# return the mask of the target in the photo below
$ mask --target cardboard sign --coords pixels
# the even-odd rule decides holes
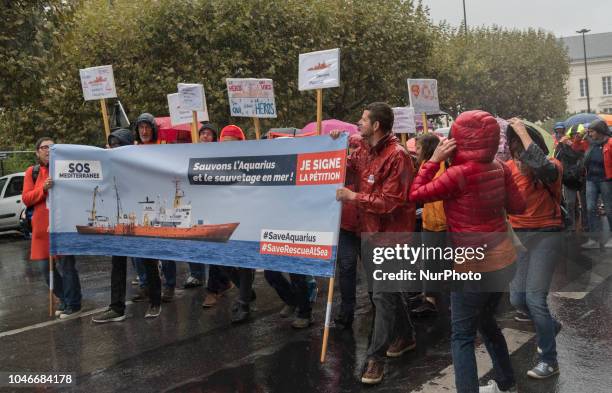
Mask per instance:
[[[269,79],[239,78],[226,78],[230,108],[230,115],[236,117],[276,118],[277,114],[275,104],[273,85],[273,81]]]
[[[413,107],[416,113],[436,114],[440,113],[437,85],[437,80],[433,79],[407,79],[410,103],[410,106]]]
[[[171,125],[176,126],[176,125],[187,124],[192,122],[192,111],[182,109],[180,104],[180,100],[179,93],[167,94],[169,111],[171,120]],[[198,121],[209,121],[208,111],[198,111],[197,114]]]
[[[336,87],[340,86],[340,48],[308,53],[299,55],[299,74],[298,83],[300,91]]]
[[[116,89],[113,74],[112,65],[93,67],[79,70],[83,93],[84,98],[86,101],[117,97]]]
[[[394,117],[394,122],[392,130],[395,133],[405,133],[414,134],[416,133],[415,114],[414,108],[410,107],[393,107]]]
[[[206,107],[206,103],[204,89],[202,84],[194,84],[181,83],[177,84],[179,96],[181,109],[191,111],[207,111]]]

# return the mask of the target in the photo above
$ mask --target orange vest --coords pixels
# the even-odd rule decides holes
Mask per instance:
[[[444,211],[443,200],[424,204],[422,212],[422,225],[424,230],[435,232],[442,232],[447,230],[446,222],[446,217]],[[434,179],[440,176],[445,170],[445,162],[440,162],[440,168],[434,177]]]

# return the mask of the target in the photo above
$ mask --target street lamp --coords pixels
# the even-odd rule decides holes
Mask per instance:
[[[587,57],[586,50],[585,33],[591,32],[589,31],[591,30],[584,28],[576,32],[583,35],[582,36],[583,44],[584,58],[585,78],[585,87],[587,98],[587,112],[591,113],[590,103],[589,82],[588,78]]]
[[[465,0],[463,0],[463,4],[464,22],[464,30],[466,37],[468,33],[467,28],[467,20],[466,13]]]

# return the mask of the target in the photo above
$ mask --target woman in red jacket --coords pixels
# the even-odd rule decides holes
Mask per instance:
[[[561,196],[562,168],[561,163],[556,159],[547,157],[548,149],[541,135],[535,130],[526,128],[520,119],[512,119],[508,128],[508,141],[512,157],[508,164],[512,172],[512,176],[528,206],[522,214],[510,214],[509,221],[527,250],[519,252],[518,257],[516,274],[511,284],[510,300],[514,307],[531,317],[536,329],[540,360],[536,366],[527,372],[528,376],[538,379],[546,378],[559,373],[555,337],[562,325],[554,319],[548,308],[547,297],[556,263],[559,259],[558,251],[561,245],[559,233],[563,225],[560,207]]]
[[[448,231],[455,247],[482,247],[486,244],[485,259],[480,261],[467,261],[461,264],[455,263],[454,268],[457,272],[478,272],[483,280],[462,281],[462,289],[457,288],[451,295],[452,325],[452,354],[458,393],[473,393],[479,391],[474,345],[477,329],[481,334],[494,364],[495,378],[488,386],[480,388],[480,392],[515,391],[515,380],[505,339],[497,324],[494,314],[506,288],[514,274],[516,253],[507,232],[506,212],[519,213],[525,209],[524,200],[511,176],[509,168],[503,163],[494,159],[499,143],[500,129],[496,119],[487,112],[475,110],[462,113],[451,126],[452,138],[439,144],[430,160],[423,164],[411,188],[410,199],[414,202],[431,202],[443,199]],[[434,179],[441,162],[451,158],[451,165],[445,173]]]
[[[30,167],[26,170],[22,195],[23,202],[26,206],[34,208],[32,219],[32,231],[31,260],[41,262],[43,275],[49,285],[49,211],[47,207],[47,198],[49,189],[53,187],[53,182],[49,175],[49,150],[54,141],[48,137],[43,137],[36,142],[36,155],[40,164]],[[75,256],[61,256],[54,267],[53,276],[54,286],[53,290],[55,295],[60,301],[56,314],[61,320],[77,316],[81,311],[81,290],[79,276],[75,266]]]

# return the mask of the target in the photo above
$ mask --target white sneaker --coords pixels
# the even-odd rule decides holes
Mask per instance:
[[[500,390],[495,380],[490,380],[487,385],[479,387],[479,393],[514,393],[518,392],[516,386],[513,387],[507,390]]]
[[[611,238],[605,243],[604,247],[607,248],[612,248],[612,238]]]
[[[581,248],[586,249],[599,249],[600,247],[600,243],[593,240],[594,239],[589,239],[587,242],[581,245]]]

